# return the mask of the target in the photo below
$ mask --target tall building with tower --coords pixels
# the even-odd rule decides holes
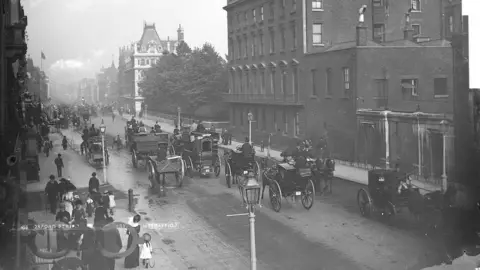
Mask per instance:
[[[157,63],[162,56],[171,53],[175,53],[176,49],[180,42],[184,41],[184,30],[180,24],[177,30],[177,38],[172,40],[169,36],[165,39],[161,39],[156,30],[155,23],[148,23],[144,22],[144,26],[142,35],[139,41],[130,44],[119,49],[119,56],[118,79],[120,97],[119,101],[123,104],[124,108],[134,111],[137,115],[141,110],[144,99],[138,85],[142,80],[145,74],[145,71]]]

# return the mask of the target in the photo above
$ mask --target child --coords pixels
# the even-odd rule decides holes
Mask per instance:
[[[140,248],[140,260],[142,260],[142,263],[145,268],[148,268],[150,264],[150,259],[152,259],[152,255],[153,249],[150,242],[151,238],[151,235],[147,233],[146,232],[143,236],[144,243],[143,244],[139,244]]]
[[[112,191],[108,191],[109,205],[110,214],[113,215],[114,215],[114,208],[116,207],[115,198],[115,197]]]
[[[86,205],[86,212],[88,216],[88,217],[92,217],[94,210],[95,206],[94,205],[94,201],[91,197],[91,195],[89,195],[87,196]]]

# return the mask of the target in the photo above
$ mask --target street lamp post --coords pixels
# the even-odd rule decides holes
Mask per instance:
[[[255,206],[260,205],[260,197],[261,187],[253,174],[251,176],[249,173],[249,178],[246,185],[244,187],[244,202],[247,204],[250,227],[251,261],[251,270],[256,270],[256,256],[255,221]]]
[[[446,120],[442,120],[441,122],[443,141],[443,158],[442,163],[443,161],[442,178],[442,187],[443,191],[446,191],[447,187],[447,174],[446,169],[447,165],[446,158],[447,152],[446,148],[447,144],[448,122]]]
[[[102,119],[100,127],[100,130],[102,138],[102,146],[103,164],[103,172],[104,182],[105,184],[107,183],[107,179],[106,162],[105,144],[105,143],[106,125],[105,127],[104,120]]]
[[[249,143],[252,144],[252,127],[251,129],[253,119],[253,115],[250,111],[248,114],[249,128]]]
[[[177,107],[177,124],[180,129],[181,126],[181,122],[180,124],[181,119],[180,116],[181,118],[180,113],[181,115],[181,107],[179,107],[181,106]]]

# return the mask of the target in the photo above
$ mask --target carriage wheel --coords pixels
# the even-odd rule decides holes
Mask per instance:
[[[183,181],[185,176],[186,162],[182,159],[180,159],[181,166],[180,167],[180,171],[178,172],[176,180],[177,180],[177,187],[180,188],[183,186]]]
[[[155,168],[152,161],[149,161],[147,165],[148,173],[148,179],[150,180],[151,188],[154,188],[155,186],[156,175]]]
[[[190,156],[188,156],[186,161],[187,167],[187,171],[186,171],[189,177],[192,178],[193,178],[193,173],[194,167],[193,169],[193,164],[192,160]]]
[[[134,149],[132,152],[132,164],[134,168],[137,168],[138,162],[136,152]]]
[[[368,191],[362,188],[358,192],[357,197],[357,201],[360,211],[361,215],[365,217],[370,217],[371,214],[373,209],[373,202],[371,197]]]
[[[269,196],[271,205],[273,210],[277,212],[279,212],[281,208],[282,192],[279,184],[278,181],[274,180],[273,180],[269,186]]]
[[[304,191],[302,193],[301,197],[302,205],[303,205],[305,209],[309,210],[313,205],[314,203],[315,193],[315,189],[313,181],[310,179],[309,179],[306,186]]]
[[[231,188],[232,182],[232,172],[231,167],[228,161],[225,161],[225,173],[226,183],[228,188]]]
[[[214,169],[215,177],[219,177],[221,170],[221,160],[219,156],[217,154],[216,159],[216,160],[214,164]]]

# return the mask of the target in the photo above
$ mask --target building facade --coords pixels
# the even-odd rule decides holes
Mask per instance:
[[[180,24],[177,33],[177,39],[161,39],[156,31],[155,24],[150,24],[144,23],[144,27],[142,35],[139,41],[123,47],[119,51],[119,66],[118,81],[122,98],[120,101],[126,109],[130,109],[137,114],[141,111],[141,107],[144,100],[138,84],[143,79],[145,70],[155,65],[163,55],[170,53],[175,53],[179,42],[184,41],[184,30]]]
[[[117,87],[118,71],[113,61],[112,62],[111,66],[107,68],[102,68],[100,72],[96,76],[96,82],[99,94],[99,101],[105,104],[111,101],[114,101],[118,99],[118,91]]]
[[[81,100],[85,100],[85,102],[89,104],[93,104],[99,102],[100,98],[98,87],[96,80],[97,79],[88,78],[84,78],[78,83],[77,94],[77,95]]]
[[[367,27],[366,39],[378,43],[403,39],[404,33],[405,14],[411,8],[409,17],[414,41],[425,41],[442,39],[443,33],[443,2],[416,0],[402,1],[376,0],[370,1],[334,0],[229,0],[224,8],[227,11],[230,77],[230,91],[224,99],[231,104],[230,118],[236,133],[246,134],[248,128],[247,113],[252,112],[255,119],[253,132],[258,140],[267,141],[269,136],[275,144],[283,145],[292,138],[310,136],[306,123],[307,115],[305,108],[306,103],[310,98],[306,83],[311,71],[306,62],[310,55],[329,51],[333,47],[355,41],[356,29],[360,7],[364,4],[368,5],[363,17],[364,23]]]

